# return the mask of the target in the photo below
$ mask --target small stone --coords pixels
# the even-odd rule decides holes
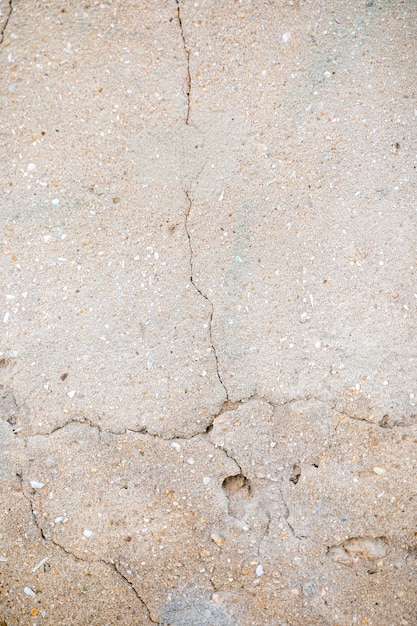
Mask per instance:
[[[30,481],[30,484],[33,489],[40,489],[44,487],[44,483],[43,483],[36,481],[32,480],[34,481]]]
[[[211,480],[211,478],[206,476],[204,477],[203,478],[203,484],[206,486],[210,484]]]
[[[225,538],[217,533],[213,533],[212,535],[211,533],[211,539],[220,547],[224,546],[226,541]]]
[[[74,390],[70,391],[67,394],[70,399],[74,398],[74,397],[76,393],[76,391]]]
[[[93,535],[93,531],[89,530],[90,529],[86,529],[83,531],[83,535],[87,538],[89,538]]]
[[[284,34],[282,38],[284,43],[289,43],[291,39],[291,33],[289,32],[284,33]]]
[[[210,556],[210,552],[206,550],[204,550],[200,552],[200,556],[203,558],[208,558]]]
[[[256,569],[256,574],[258,577],[262,576],[264,572],[263,567],[262,565],[258,565]]]
[[[188,464],[193,465],[195,462],[196,461],[192,458],[190,458],[187,460]]]
[[[298,596],[299,594],[299,590],[295,588],[294,588],[290,590],[290,593],[295,596]]]
[[[373,472],[379,476],[385,475],[386,471],[384,468],[377,467],[373,467]]]
[[[318,590],[318,586],[316,582],[315,581],[311,581],[306,583],[302,586],[303,595],[307,597],[311,597],[315,595],[316,594]]]
[[[181,449],[181,445],[180,444],[176,442],[172,442],[171,444],[171,448],[172,446],[178,453]]]
[[[36,598],[36,594],[32,589],[28,587],[24,587],[24,593],[29,596],[34,597]]]

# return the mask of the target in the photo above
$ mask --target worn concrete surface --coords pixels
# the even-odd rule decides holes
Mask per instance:
[[[417,432],[416,320],[417,6],[412,0],[177,1],[4,0],[0,1],[0,210],[2,229],[0,326],[0,625],[98,624],[201,626],[346,626],[356,624],[391,626],[417,624],[416,454]]]

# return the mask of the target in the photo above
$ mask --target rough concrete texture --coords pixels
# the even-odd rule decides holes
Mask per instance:
[[[416,249],[417,4],[411,0],[220,0],[83,0],[0,0],[0,182],[2,235],[0,324],[0,625],[112,624],[178,626],[392,626],[417,624],[416,454],[417,430]]]

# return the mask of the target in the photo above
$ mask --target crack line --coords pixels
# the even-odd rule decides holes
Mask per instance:
[[[186,43],[185,38],[182,20],[179,0],[175,0],[177,8],[176,12],[176,16],[178,20],[182,41],[187,63],[186,64],[187,69],[186,74],[187,87],[186,88],[187,104],[186,125],[189,125],[190,110],[191,104],[190,105],[191,91],[192,85],[191,85],[190,62],[190,51],[187,47]]]
[[[287,524],[293,536],[299,540],[305,539],[306,537],[302,535],[298,535],[295,529],[291,524],[289,521],[290,514],[290,510],[289,508],[286,500],[283,493],[282,487],[278,486],[278,489],[283,503],[285,508],[284,517]]]
[[[190,257],[189,261],[190,267],[190,281],[194,288],[198,293],[208,304],[210,308],[209,325],[209,333],[211,345],[215,360],[217,377],[225,392],[226,397],[226,401],[229,400],[229,396],[227,388],[221,376],[219,368],[219,360],[217,350],[214,343],[212,330],[212,326],[214,311],[214,304],[195,282],[194,277],[194,253],[191,236],[188,223],[189,218],[192,208],[192,199],[188,190],[184,190],[188,205],[185,214],[185,229],[188,241],[190,252]]]
[[[115,563],[102,560],[99,560],[111,567],[114,571],[116,573],[122,578],[136,596],[141,603],[145,609],[151,622],[155,623],[155,620],[152,618],[151,613],[149,608],[145,602],[139,594],[136,589],[132,582],[128,580],[128,578],[120,571]]]
[[[143,606],[146,611],[151,622],[155,623],[155,620],[152,618],[150,610],[146,603],[139,594],[132,582],[119,570],[116,564],[112,560],[108,561],[102,558],[94,559],[89,559],[79,556],[66,548],[58,542],[51,536],[47,537],[38,521],[34,508],[32,500],[29,495],[26,494],[24,488],[23,473],[19,471],[16,475],[20,484],[23,497],[29,504],[31,515],[34,523],[42,540],[48,543],[52,543],[57,548],[76,560],[90,564],[100,563],[112,569],[117,575],[121,577],[130,588]]]
[[[9,0],[8,6],[8,10],[4,24],[0,32],[0,45],[3,43],[6,29],[8,25],[13,9],[13,0]]]

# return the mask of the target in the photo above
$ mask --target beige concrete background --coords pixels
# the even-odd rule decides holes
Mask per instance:
[[[0,213],[2,229],[0,325],[0,624],[58,625],[63,624],[209,626],[392,626],[417,624],[416,455],[417,428],[416,321],[417,7],[413,0],[111,1],[1,0],[0,5]]]

